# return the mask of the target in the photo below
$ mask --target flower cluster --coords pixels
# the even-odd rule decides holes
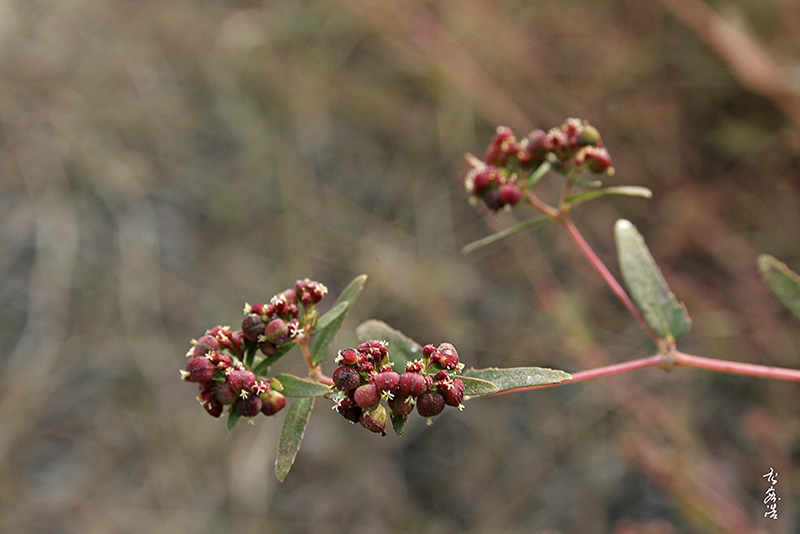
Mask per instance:
[[[268,304],[246,304],[244,308],[245,317],[242,324],[242,334],[247,341],[257,342],[260,350],[264,355],[270,356],[276,354],[280,346],[292,341],[305,334],[304,329],[313,328],[316,317],[316,313],[311,313],[313,306],[320,302],[328,292],[327,287],[318,282],[306,279],[297,281],[294,289],[288,289],[274,296]],[[304,316],[307,321],[301,321]]]
[[[577,119],[569,119],[561,125],[546,132],[540,129],[534,130],[519,141],[510,128],[502,126],[498,128],[482,159],[471,161],[472,168],[466,177],[465,186],[472,199],[483,202],[489,209],[496,212],[506,207],[512,207],[519,203],[528,187],[529,174],[546,161],[550,163],[553,169],[564,174],[577,173],[584,169],[597,173],[613,173],[610,156],[603,144],[598,130],[584,121]]]
[[[317,316],[314,307],[327,293],[327,288],[318,282],[307,280],[297,280],[294,289],[288,289],[272,297],[268,304],[246,304],[244,310],[245,316],[240,330],[233,330],[226,326],[215,326],[198,339],[191,341],[192,346],[187,353],[188,360],[181,374],[183,380],[199,384],[200,393],[197,398],[206,411],[215,418],[221,415],[226,406],[243,417],[253,417],[261,413],[269,416],[274,415],[286,406],[286,399],[280,392],[274,391],[270,380],[257,376],[245,363],[251,364],[257,347],[264,356],[274,356],[286,345],[307,334],[314,328]]]
[[[423,358],[408,362],[402,375],[395,371],[389,361],[387,343],[383,341],[373,340],[362,343],[358,347],[340,351],[336,359],[339,365],[333,373],[335,410],[345,418],[374,432],[384,434],[389,413],[380,401],[385,400],[390,412],[404,422],[408,415],[416,408],[419,415],[428,419],[440,414],[447,405],[463,409],[462,402],[466,384],[457,376],[463,368],[454,345],[442,342],[438,347],[427,345],[422,350]]]
[[[225,406],[231,406],[242,416],[253,417],[259,414],[274,415],[286,405],[286,399],[278,392],[272,391],[270,383],[266,380],[258,377],[241,363],[243,344],[243,332],[231,331],[229,327],[215,326],[198,340],[192,340],[192,347],[187,354],[188,358],[185,369],[181,371],[182,378],[186,381],[198,383],[200,390],[197,399],[209,414],[215,418],[220,416]]]

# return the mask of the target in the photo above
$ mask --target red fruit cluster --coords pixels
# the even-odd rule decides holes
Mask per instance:
[[[193,340],[193,346],[187,354],[188,358],[185,368],[181,373],[183,380],[199,384],[200,393],[197,398],[206,411],[215,418],[221,415],[225,406],[231,406],[242,416],[253,417],[261,413],[272,416],[285,406],[286,400],[280,393],[272,391],[269,382],[258,377],[238,361],[241,356],[241,332],[231,332],[229,328],[219,326],[212,329],[198,340]]]
[[[288,289],[272,297],[268,304],[246,304],[244,309],[245,317],[242,323],[242,333],[245,340],[258,342],[260,351],[267,356],[275,354],[280,346],[290,342],[304,334],[300,319],[311,308],[323,299],[328,290],[323,284],[307,279],[296,281],[295,289]]]
[[[188,361],[181,373],[183,380],[199,384],[200,392],[198,399],[208,413],[214,417],[219,417],[227,405],[241,416],[253,417],[259,414],[274,415],[286,406],[286,399],[281,393],[271,390],[269,381],[257,376],[243,364],[245,350],[252,357],[256,344],[264,355],[269,356],[276,354],[281,346],[293,342],[296,338],[310,333],[316,323],[315,305],[321,301],[327,293],[327,288],[318,282],[305,279],[297,280],[293,289],[288,289],[272,297],[268,304],[246,304],[244,310],[245,316],[240,330],[232,331],[230,327],[216,326],[197,340],[192,340],[192,347],[187,353]]]
[[[561,125],[546,132],[540,129],[530,132],[525,138],[518,140],[510,128],[504,126],[498,127],[494,136],[486,150],[482,160],[471,161],[473,167],[465,179],[466,189],[473,199],[482,201],[493,212],[507,207],[512,207],[520,202],[527,187],[528,174],[546,160],[551,162],[554,169],[565,173],[569,171],[587,169],[595,173],[613,173],[610,155],[603,145],[598,130],[586,122],[578,119],[568,119]]]
[[[334,397],[337,412],[353,423],[357,422],[373,432],[384,434],[389,414],[380,401],[385,400],[389,410],[404,421],[415,408],[419,414],[429,420],[443,411],[446,405],[463,408],[462,404],[465,388],[464,382],[456,376],[463,368],[455,348],[450,343],[443,343],[436,347],[428,345],[423,348],[423,359],[408,362],[402,375],[394,371],[389,361],[387,342],[374,340],[363,343],[354,349],[341,350],[336,360],[339,365],[333,373],[334,388],[339,392]]]

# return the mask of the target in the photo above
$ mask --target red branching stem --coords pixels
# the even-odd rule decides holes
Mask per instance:
[[[664,360],[663,355],[656,355],[639,359],[583,371],[576,372],[571,374],[572,379],[567,381],[556,383],[522,387],[499,392],[493,395],[493,396],[530,390],[569,384],[613,375],[651,367],[656,367],[662,365]]]
[[[299,345],[309,372],[309,377],[319,383],[330,386],[333,385],[333,380],[322,372],[321,366],[313,364],[308,344],[308,339],[304,337],[295,341]]]
[[[627,293],[585,240],[582,235],[569,217],[565,216],[560,221],[583,254],[588,260],[592,266],[600,275],[607,285],[660,348],[664,346],[663,340],[650,329],[641,313]]]
[[[721,360],[687,354],[677,351],[673,351],[673,363],[677,366],[696,368],[720,372],[780,380],[789,381],[800,382],[800,370],[785,368]]]

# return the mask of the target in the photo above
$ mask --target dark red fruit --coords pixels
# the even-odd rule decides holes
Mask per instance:
[[[357,351],[353,349],[347,349],[340,352],[337,360],[341,363],[347,365],[353,366],[357,364],[359,359],[359,355]]]
[[[392,397],[392,398],[388,400],[387,404],[392,411],[400,415],[408,415],[413,411],[414,405],[413,398],[399,392]]]
[[[197,398],[205,410],[213,417],[218,418],[221,414],[224,406],[216,399],[215,392],[209,389],[204,389]]]
[[[193,355],[199,356],[207,353],[208,352],[218,351],[220,348],[218,341],[212,336],[207,334],[198,339],[194,344]]]
[[[593,150],[587,155],[588,167],[593,173],[600,173],[608,171],[611,167],[611,159],[610,155],[606,149],[602,147],[598,147]]]
[[[285,407],[287,403],[285,396],[278,392],[270,390],[260,396],[261,401],[262,401],[260,410],[264,415],[271,416],[275,415]]]
[[[241,416],[248,417],[254,417],[261,411],[262,405],[262,399],[257,395],[252,395],[252,394],[245,397],[239,397],[236,402],[236,409]]]
[[[360,376],[355,368],[344,365],[341,365],[336,368],[332,376],[333,381],[336,388],[342,391],[347,391],[357,388],[360,382]]]
[[[264,337],[266,341],[276,345],[280,345],[286,343],[290,337],[289,327],[285,321],[279,318],[277,318],[270,321],[266,326]]]
[[[264,319],[259,315],[252,313],[244,317],[242,324],[242,332],[245,339],[249,341],[255,341],[264,334],[266,327]]]
[[[256,376],[252,371],[245,369],[235,369],[228,374],[227,379],[234,393],[238,396],[243,391],[248,392],[252,389],[256,381]]]
[[[365,385],[359,386],[354,393],[354,400],[360,407],[367,410],[371,410],[378,406],[381,397],[380,392],[375,384],[370,383]]]
[[[500,190],[501,199],[504,205],[514,206],[520,201],[522,194],[521,189],[515,184],[506,183],[502,186]]]
[[[361,415],[358,422],[364,427],[373,432],[385,435],[385,429],[388,418],[387,410],[382,405],[378,405],[375,409],[368,411],[365,410]]]
[[[450,383],[450,387],[445,388],[442,394],[447,405],[456,407],[460,406],[464,396],[465,388],[464,382],[458,378],[453,378]]]
[[[183,374],[184,380],[191,382],[196,382],[201,383],[206,382],[211,379],[216,368],[212,361],[208,358],[204,356],[193,356],[188,359],[185,370]]]
[[[419,415],[426,417],[433,417],[441,413],[444,409],[446,404],[443,396],[438,391],[425,391],[417,400],[416,405]]]
[[[424,392],[427,386],[427,382],[424,376],[419,373],[413,372],[404,372],[399,379],[399,392],[405,395],[416,398]]]
[[[392,392],[396,391],[399,385],[400,375],[394,371],[386,371],[376,374],[373,379],[373,382],[381,392],[385,391]]]
[[[218,401],[223,405],[230,405],[234,403],[238,398],[238,394],[235,393],[231,387],[229,382],[226,381],[218,386],[215,391],[215,395]]]

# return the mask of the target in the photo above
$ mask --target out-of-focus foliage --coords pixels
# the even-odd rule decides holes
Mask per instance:
[[[464,152],[482,150],[498,123],[520,130],[553,127],[572,115],[599,127],[620,183],[648,187],[654,199],[614,197],[576,207],[576,221],[604,259],[614,264],[613,221],[633,220],[695,324],[681,347],[696,354],[791,367],[800,367],[799,329],[759,278],[755,259],[763,251],[800,270],[800,130],[792,76],[800,47],[800,6],[792,2],[712,2],[719,23],[703,34],[699,0],[379,2],[352,0],[267,2],[190,0],[0,1],[0,339],[4,348],[0,373],[0,530],[30,532],[353,532],[621,532],[633,523],[680,533],[797,531],[797,485],[800,413],[797,386],[688,370],[655,371],[470,402],[464,412],[441,416],[432,427],[409,424],[402,438],[367,435],[318,403],[290,477],[279,485],[272,474],[280,419],[239,426],[232,436],[196,406],[178,373],[189,341],[210,325],[240,322],[242,302],[262,299],[306,276],[325,282],[335,295],[359,272],[370,280],[337,340],[341,347],[355,343],[354,326],[376,316],[418,340],[451,340],[475,367],[543,366],[574,371],[649,354],[654,349],[558,229],[540,227],[463,258],[461,246],[515,222],[512,216],[486,217],[469,206],[460,187]],[[779,521],[763,519],[764,472],[778,470]],[[758,83],[776,64],[788,88]]]

